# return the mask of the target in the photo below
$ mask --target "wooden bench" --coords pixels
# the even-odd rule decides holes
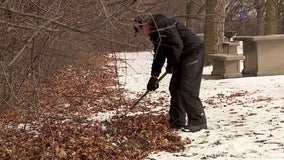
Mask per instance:
[[[234,54],[210,54],[209,53],[208,58],[213,61],[213,70],[211,73],[212,76],[219,76],[222,78],[235,78],[242,77],[242,75],[240,71],[240,60],[244,60],[246,58],[242,55]]]

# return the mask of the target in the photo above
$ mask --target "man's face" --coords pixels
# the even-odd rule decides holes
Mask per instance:
[[[148,24],[146,24],[142,26],[135,26],[133,27],[135,31],[135,35],[138,33],[143,36],[149,37],[150,32],[150,28]]]
[[[144,36],[149,37],[150,31],[149,25],[144,25],[140,30],[140,34]]]

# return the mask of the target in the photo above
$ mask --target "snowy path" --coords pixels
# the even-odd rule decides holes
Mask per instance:
[[[185,133],[177,131],[183,138],[188,138],[192,140],[192,144],[188,145],[185,151],[181,153],[153,153],[148,159],[166,160],[205,159],[250,159],[264,160],[271,159],[276,160],[284,159],[284,75],[279,76],[274,76],[252,77],[231,79],[209,80],[203,79],[201,88],[200,95],[204,104],[208,122],[208,130],[203,130],[196,133]],[[120,82],[130,91],[126,94],[133,99],[138,92],[143,94],[149,77],[152,58],[151,52],[140,52],[138,53],[120,53],[119,57],[126,59],[126,63],[122,61],[119,65]],[[148,95],[153,101],[159,97],[168,97],[169,100],[168,86],[170,75],[167,75],[165,79],[160,83],[160,87],[157,91],[152,92]],[[168,112],[169,101],[162,106],[154,106],[164,112]],[[213,67],[206,67],[204,70],[204,75],[209,75]]]

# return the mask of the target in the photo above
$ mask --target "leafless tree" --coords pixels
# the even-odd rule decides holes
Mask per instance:
[[[265,15],[265,21],[264,34],[269,35],[273,34],[277,34],[278,32],[278,24],[279,19],[278,10],[277,5],[278,7],[278,0],[268,0],[270,1],[266,1],[266,5],[265,6],[266,10]]]
[[[39,88],[37,86],[38,82],[48,79],[50,74],[67,63],[77,63],[76,58],[81,58],[86,60],[93,56],[110,51],[115,48],[129,46],[133,46],[129,43],[130,37],[129,29],[131,26],[130,19],[127,17],[130,10],[134,7],[135,1],[129,1],[119,0],[115,1],[87,0],[83,2],[78,0],[62,0],[58,1],[46,0],[8,0],[1,1],[0,8],[1,37],[0,42],[1,46],[0,51],[0,72],[1,70],[0,79],[1,83],[0,92],[2,106],[6,106],[11,107],[26,101],[23,97],[23,89],[29,90],[35,98]],[[31,89],[26,87],[28,82],[33,84]]]
[[[69,63],[75,64],[79,67],[85,67],[89,65],[99,63],[91,58],[104,53],[108,53],[120,50],[129,50],[138,49],[142,46],[150,47],[150,44],[144,42],[138,38],[133,38],[132,24],[132,20],[136,15],[146,13],[161,13],[178,18],[191,26],[190,22],[196,22],[192,29],[198,32],[203,32],[204,23],[207,23],[205,30],[210,38],[213,32],[216,32],[216,27],[211,26],[212,30],[207,26],[214,25],[219,21],[223,26],[224,22],[222,18],[226,17],[225,26],[225,30],[228,29],[238,30],[240,22],[239,13],[244,12],[249,14],[252,23],[256,15],[252,1],[246,1],[226,0],[226,13],[217,13],[215,6],[212,15],[210,12],[206,13],[206,17],[211,20],[205,21],[205,4],[211,1],[180,0],[176,1],[168,0],[71,0],[1,0],[0,3],[0,94],[1,106],[5,106],[12,107],[25,102],[23,94],[30,93],[36,102],[40,88],[37,87],[41,81],[50,80],[50,75],[59,68]],[[283,18],[283,0],[279,0],[279,16]],[[224,29],[221,27],[217,33],[221,38]],[[186,14],[186,3],[190,9],[191,6],[193,10]],[[31,83],[33,87],[26,87]],[[212,52],[207,47],[208,52]],[[222,19],[216,19],[217,16]],[[213,47],[217,45],[214,42]],[[215,36],[212,37],[217,40]]]

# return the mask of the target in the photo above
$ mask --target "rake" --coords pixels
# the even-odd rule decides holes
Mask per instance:
[[[123,117],[127,115],[127,113],[137,106],[137,105],[150,91],[147,89],[145,93],[130,107],[123,116]],[[163,76],[161,76],[156,80],[155,85],[157,85],[167,74],[167,72],[166,72],[161,75]]]

